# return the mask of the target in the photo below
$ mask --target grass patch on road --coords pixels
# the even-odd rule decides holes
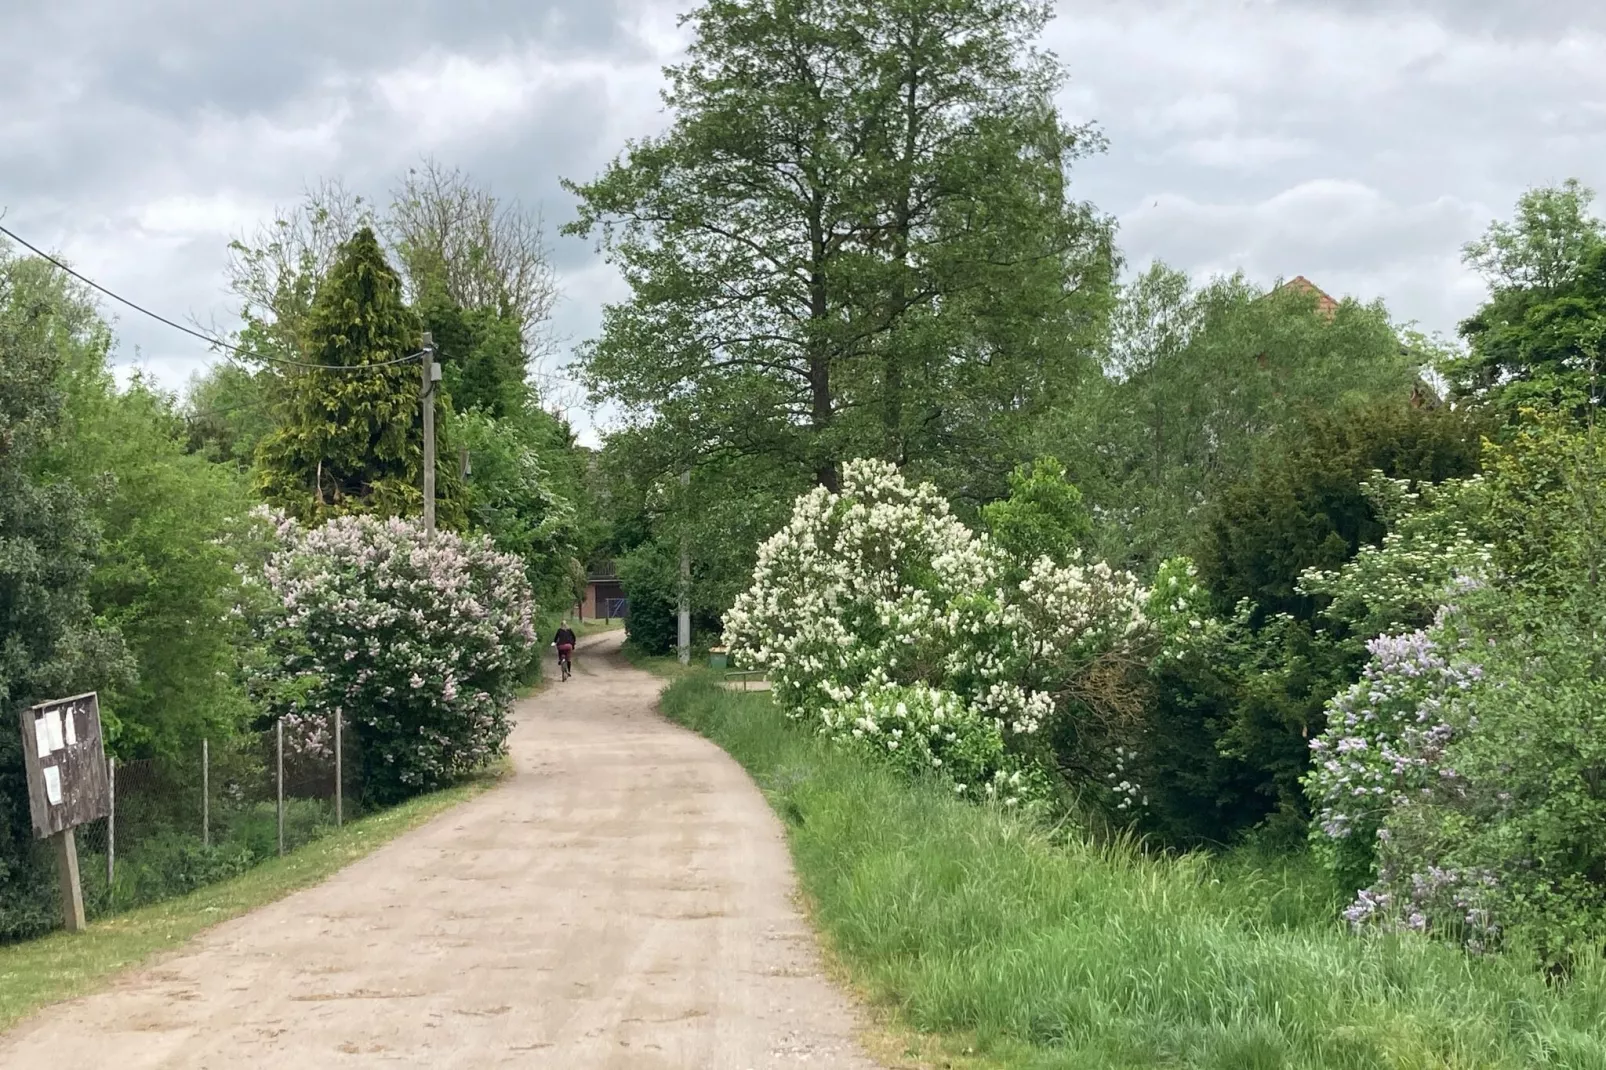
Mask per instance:
[[[1511,959],[1475,959],[1420,938],[1352,936],[1333,921],[1333,894],[1304,862],[1245,856],[1149,858],[1128,846],[1098,846],[1072,835],[1056,836],[1000,809],[961,803],[936,784],[913,784],[783,718],[767,696],[724,691],[710,672],[675,681],[662,700],[667,715],[718,742],[750,771],[786,824],[802,887],[834,954],[858,988],[921,1039],[909,1051],[974,1054],[951,1065],[1050,1070],[1172,1067],[1193,1070],[1457,1070],[1549,1067],[1582,1070],[1606,1069],[1606,967],[1597,961],[1563,987],[1552,986]]]
[[[203,930],[246,913],[323,880],[395,838],[496,784],[507,771],[505,763],[461,784],[356,820],[301,848],[261,864],[239,877],[172,899],[97,921],[81,934],[59,932],[28,942],[0,948],[0,1033],[40,1007],[90,993],[119,972],[141,965],[155,954],[176,948]]]

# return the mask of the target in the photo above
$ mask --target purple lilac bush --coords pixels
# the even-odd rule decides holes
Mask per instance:
[[[418,521],[355,516],[338,518],[313,529],[277,515],[273,542],[255,582],[261,588],[253,623],[267,655],[252,682],[286,724],[287,743],[308,754],[327,755],[334,716],[341,716],[357,756],[364,797],[387,804],[437,787],[501,754],[510,727],[506,715],[535,640],[531,591],[522,559],[495,551],[487,540],[440,532],[428,542]]]

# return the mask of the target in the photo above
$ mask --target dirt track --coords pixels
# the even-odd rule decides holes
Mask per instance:
[[[576,654],[576,677],[521,705],[511,745],[517,773],[509,782],[392,843],[320,885],[210,931],[184,950],[94,996],[50,1009],[0,1038],[0,1065],[10,1070],[80,1066],[144,1068],[337,1067],[771,1068],[805,1066],[866,1070],[847,1001],[820,977],[812,935],[790,901],[791,871],[779,825],[742,770],[713,745],[660,719],[653,711],[657,680],[622,663],[605,640]]]

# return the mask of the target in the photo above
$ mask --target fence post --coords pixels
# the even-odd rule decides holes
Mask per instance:
[[[116,835],[116,762],[114,757],[108,757],[108,799],[106,872],[107,878],[107,908],[111,907],[114,882]]]
[[[335,781],[335,799],[337,828],[343,824],[343,770],[342,747],[342,713],[337,709],[334,714]]]
[[[203,794],[203,847],[209,847],[210,840],[209,804],[210,800],[209,781],[209,740],[203,738],[202,788]]]
[[[282,858],[284,852],[284,768],[283,723],[279,718],[276,723],[276,808],[277,818],[278,852]]]

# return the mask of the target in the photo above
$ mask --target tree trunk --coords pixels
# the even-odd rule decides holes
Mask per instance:
[[[837,460],[834,446],[827,444],[826,437],[833,418],[833,400],[831,390],[831,358],[826,330],[829,307],[826,270],[827,251],[823,218],[824,198],[817,191],[813,198],[809,223],[811,247],[810,298],[810,327],[808,366],[811,401],[810,423],[813,434],[812,446],[815,457],[815,473],[818,483],[833,493],[839,490]]]

